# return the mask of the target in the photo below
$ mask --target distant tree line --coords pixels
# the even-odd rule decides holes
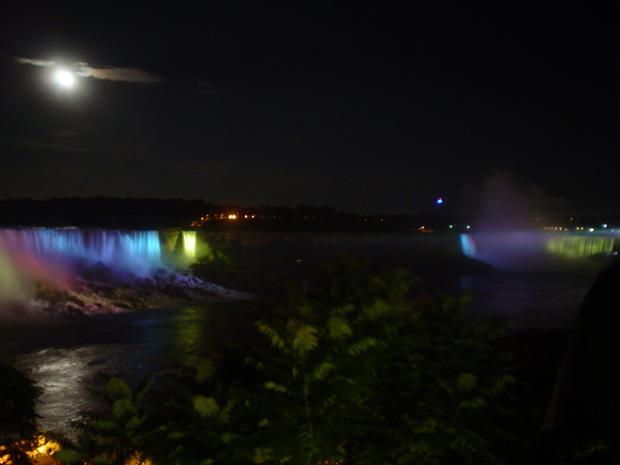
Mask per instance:
[[[36,226],[59,227],[75,226],[80,227],[143,228],[186,227],[207,214],[215,215],[234,213],[238,214],[238,221],[212,221],[207,224],[210,229],[246,228],[251,229],[320,229],[324,228],[355,229],[380,229],[415,230],[422,224],[431,228],[444,227],[453,222],[462,222],[455,218],[433,215],[365,215],[349,213],[330,206],[299,205],[294,207],[276,206],[245,207],[230,205],[217,205],[201,199],[181,199],[130,198],[96,197],[88,198],[73,197],[69,198],[33,199],[0,199],[0,227],[32,227]],[[256,215],[251,221],[245,221],[244,213]]]

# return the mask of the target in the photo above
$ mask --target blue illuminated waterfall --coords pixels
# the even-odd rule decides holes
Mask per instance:
[[[107,280],[110,276],[131,283],[134,277],[155,277],[157,271],[165,269],[170,272],[188,267],[196,260],[197,240],[196,231],[167,230],[113,230],[66,228],[21,228],[17,229],[0,229],[0,304],[27,301],[29,297],[36,295],[37,284],[46,288],[69,290],[80,286],[78,276]],[[98,269],[98,265],[103,265],[105,269]]]
[[[58,264],[70,261],[79,261],[88,264],[100,263],[115,269],[129,271],[139,276],[147,276],[155,270],[164,267],[164,263],[159,233],[155,231],[86,230],[76,229],[30,228],[32,229],[0,229],[0,250],[12,257],[29,256],[41,262]]]

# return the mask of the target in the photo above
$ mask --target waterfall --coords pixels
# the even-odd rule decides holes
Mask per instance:
[[[9,256],[29,256],[43,263],[61,264],[70,261],[80,261],[90,265],[101,263],[114,269],[129,271],[139,276],[147,276],[155,270],[164,267],[158,232],[154,231],[87,230],[70,229],[33,228],[31,229],[0,229],[0,249]]]
[[[183,231],[183,246],[184,254],[186,258],[192,260],[196,258],[196,231]]]
[[[532,231],[489,231],[477,233],[459,235],[462,254],[491,265],[499,270],[517,271],[526,269],[533,265],[537,266],[561,260],[565,263],[596,256],[605,257],[614,253],[615,248],[620,241],[617,233],[555,233]]]
[[[0,304],[4,303],[7,300],[22,300],[26,298],[28,294],[25,284],[16,271],[9,257],[0,250]]]
[[[197,231],[113,230],[66,228],[22,228],[18,229],[0,229],[0,311],[17,303],[25,305],[43,289],[64,292],[86,292],[83,284],[90,280],[132,284],[134,277],[154,277],[158,270],[166,269],[171,272],[187,267],[196,260],[197,240]],[[98,269],[96,265],[104,265],[106,269]]]

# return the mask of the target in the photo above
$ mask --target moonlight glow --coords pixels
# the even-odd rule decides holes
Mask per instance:
[[[54,72],[53,76],[53,80],[56,85],[64,89],[71,89],[75,87],[76,81],[75,75],[72,72],[65,69],[59,69]]]

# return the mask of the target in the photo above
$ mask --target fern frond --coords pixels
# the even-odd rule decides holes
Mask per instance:
[[[286,387],[280,384],[270,381],[268,382],[267,382],[263,385],[265,389],[273,391],[279,393],[285,393],[289,390]]]
[[[313,376],[313,377],[318,380],[322,380],[326,379],[329,374],[333,371],[335,367],[333,363],[328,362],[324,362],[317,366],[314,371]]]
[[[279,349],[284,352],[286,352],[286,344],[285,340],[281,337],[277,331],[267,324],[261,321],[256,322],[256,326],[259,332],[270,340],[271,345]]]
[[[318,347],[319,341],[317,335],[318,332],[316,328],[310,325],[306,325],[297,329],[292,344],[293,349],[297,351],[299,355],[303,357]]]
[[[349,338],[352,336],[353,332],[351,328],[345,319],[337,317],[332,317],[327,321],[328,332],[330,339],[335,340],[344,340]]]
[[[379,346],[379,342],[376,338],[372,337],[366,337],[350,345],[347,349],[348,354],[354,357],[358,357],[369,351],[373,348]]]
[[[233,409],[236,403],[236,401],[229,399],[226,403],[223,408],[220,409],[218,416],[218,420],[223,423],[227,423],[230,421],[230,417]]]
[[[364,316],[374,321],[383,318],[388,315],[393,311],[392,307],[384,300],[380,299],[376,299],[371,305],[364,308],[363,312]]]

